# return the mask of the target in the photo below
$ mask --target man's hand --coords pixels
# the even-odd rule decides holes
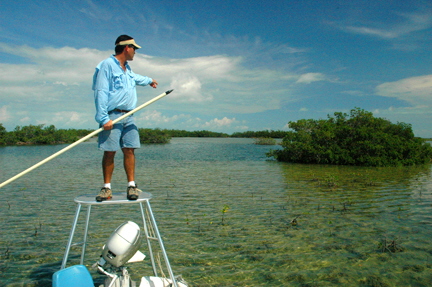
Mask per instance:
[[[105,124],[103,125],[103,129],[106,130],[110,130],[114,127],[113,126],[112,120],[110,120]]]
[[[157,88],[158,83],[157,82],[156,80],[153,80],[152,84],[151,82],[150,85],[151,87],[156,88]]]

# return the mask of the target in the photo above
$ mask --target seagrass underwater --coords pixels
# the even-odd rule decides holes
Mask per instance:
[[[253,139],[231,138],[173,138],[168,145],[146,145],[137,151],[137,182],[142,189],[153,194],[152,206],[174,273],[180,274],[193,286],[299,286],[309,284],[320,286],[358,286],[362,285],[391,286],[427,285],[431,282],[430,229],[432,202],[431,167],[400,167],[378,168],[280,163],[269,158],[264,154],[279,146],[255,145]],[[95,142],[86,142],[1,189],[0,222],[0,286],[51,286],[51,275],[59,269],[75,211],[74,197],[84,194],[96,194],[100,187],[100,155]],[[92,230],[101,230],[89,234],[90,240],[86,262],[96,283],[101,277],[90,267],[100,256],[100,248],[115,227],[138,216],[126,207],[116,208],[93,209]],[[5,180],[31,165],[61,149],[64,145],[44,146],[9,146],[0,148],[0,182]],[[146,260],[142,263],[130,264],[131,274],[137,276],[151,273],[150,263]],[[122,172],[114,174],[113,192],[124,192],[126,184]],[[71,264],[77,261],[81,249],[71,249]]]

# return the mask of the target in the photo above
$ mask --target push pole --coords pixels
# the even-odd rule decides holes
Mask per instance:
[[[81,143],[89,139],[94,136],[103,131],[103,126],[82,138],[73,143],[57,152],[27,169],[7,180],[0,184],[0,188],[1,188],[19,178],[31,171],[51,160],[69,150]],[[174,90],[169,90],[152,99],[114,120],[113,119],[113,124],[114,124],[133,114],[147,106],[167,95]]]

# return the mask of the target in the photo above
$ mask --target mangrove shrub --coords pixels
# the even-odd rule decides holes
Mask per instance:
[[[296,163],[321,164],[369,166],[406,166],[430,163],[432,155],[432,146],[423,139],[414,137],[411,125],[406,123],[399,122],[395,124],[385,119],[374,117],[372,113],[359,108],[351,109],[350,114],[336,112],[333,117],[328,114],[328,119],[324,120],[303,119],[295,122],[289,122],[289,126],[292,130],[287,133],[281,144],[283,149],[270,151],[267,155],[280,161]]]
[[[276,145],[276,140],[273,138],[266,138],[260,137],[262,138],[254,138],[254,144],[259,145]]]
[[[162,144],[169,143],[171,139],[171,136],[165,132],[159,129],[140,128],[138,131],[139,131],[140,138],[140,142],[146,144],[151,144],[160,143]]]

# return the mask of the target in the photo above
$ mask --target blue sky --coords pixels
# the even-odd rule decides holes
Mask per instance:
[[[113,53],[115,39],[122,34],[131,35],[142,47],[130,64],[134,72],[154,78],[160,83],[158,89],[138,87],[138,103],[143,103],[169,89],[174,89],[173,93],[135,114],[139,127],[218,131],[227,133],[266,129],[285,130],[289,121],[326,118],[336,112],[347,112],[358,107],[395,122],[411,123],[416,136],[432,137],[432,61],[431,57],[432,37],[432,3],[428,1],[305,0],[289,1],[213,1],[139,1],[85,0],[63,1],[18,1],[3,2],[0,12],[0,122],[9,130],[26,125],[53,124],[58,128],[83,128],[96,129],[91,81],[95,66]]]

